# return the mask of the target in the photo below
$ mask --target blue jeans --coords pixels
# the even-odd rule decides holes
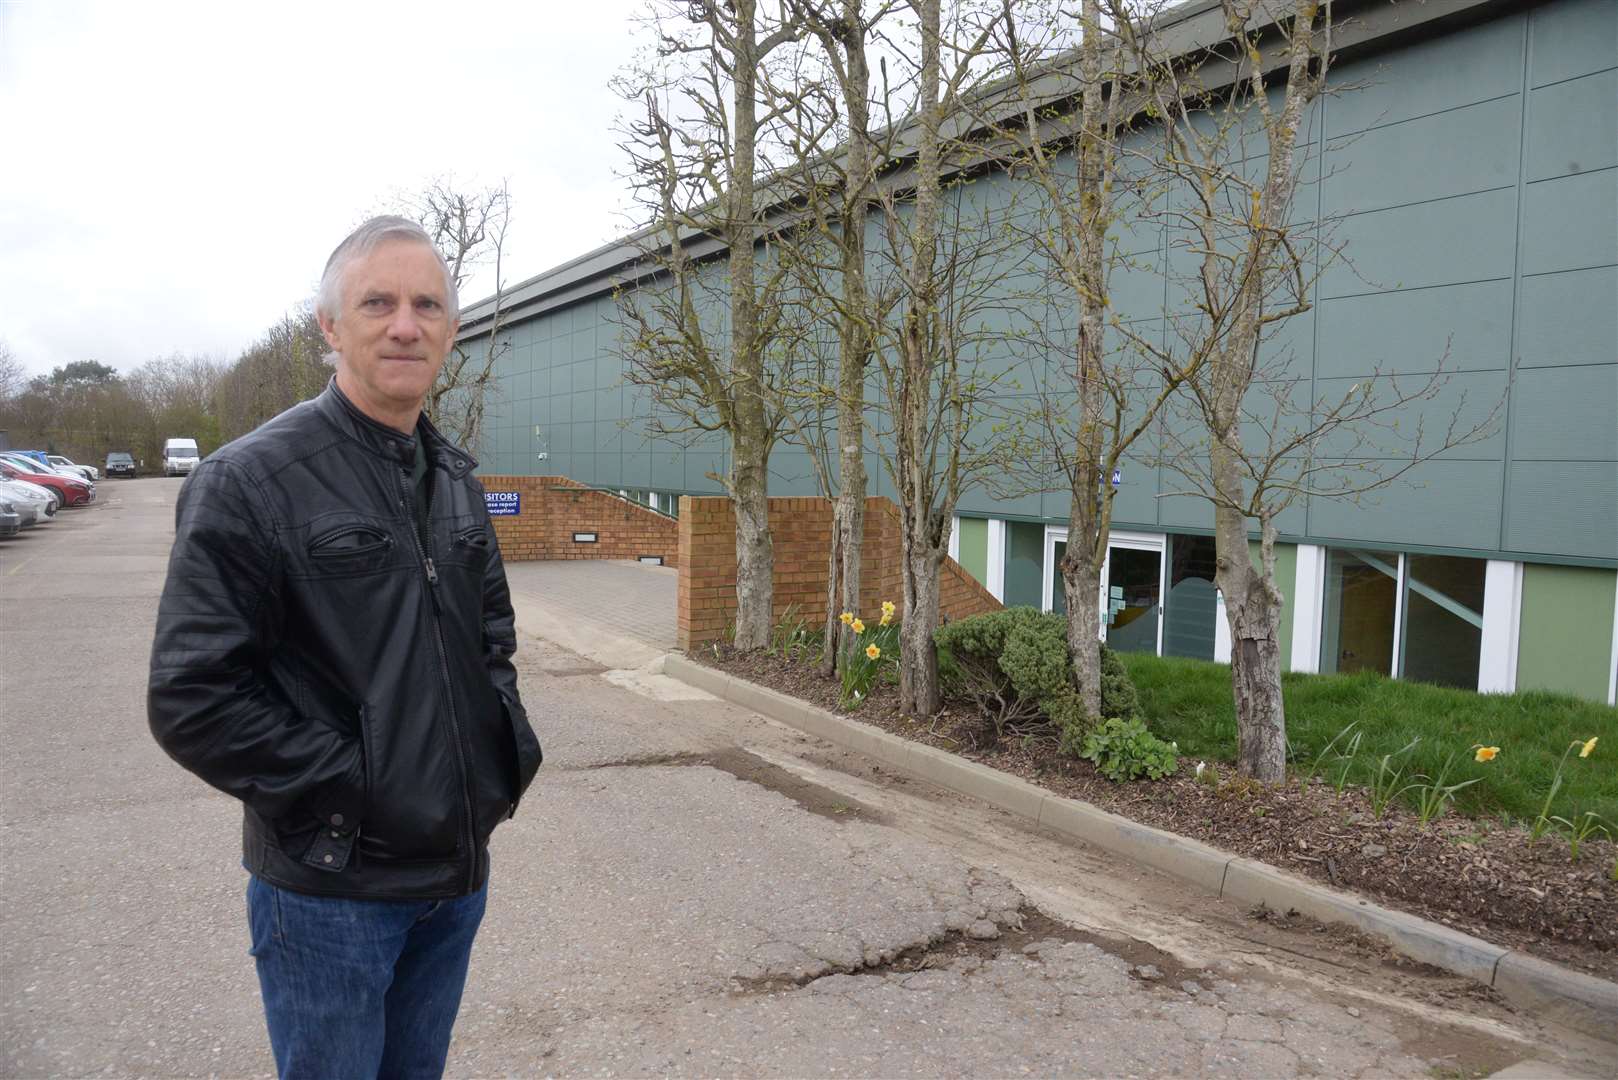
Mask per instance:
[[[307,895],[281,889],[254,876],[249,881],[247,897],[252,944],[272,1048],[281,1078],[441,1077],[465,982],[472,944],[485,910],[487,888],[460,899],[436,901],[358,900]]]

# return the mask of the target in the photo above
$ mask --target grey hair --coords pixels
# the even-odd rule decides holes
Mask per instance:
[[[399,240],[421,243],[432,251],[444,275],[448,315],[452,322],[459,316],[458,292],[453,276],[443,255],[420,224],[402,216],[382,215],[367,220],[351,232],[333,251],[327,261],[320,282],[316,299],[316,312],[335,322],[342,302],[341,291],[343,274],[354,260],[368,254],[385,242]],[[328,363],[333,362],[334,356],[327,356]]]

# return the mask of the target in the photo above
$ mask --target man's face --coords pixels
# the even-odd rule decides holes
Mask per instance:
[[[449,316],[443,271],[433,251],[419,242],[390,240],[350,263],[342,277],[338,318],[319,317],[328,344],[339,354],[338,385],[363,412],[380,422],[408,430],[443,364],[459,324]]]

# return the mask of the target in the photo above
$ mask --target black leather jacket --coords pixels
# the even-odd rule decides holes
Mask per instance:
[[[318,398],[289,410],[199,463],[179,495],[176,536],[159,612],[149,678],[148,717],[155,738],[177,762],[245,805],[244,863],[253,874],[298,892],[365,898],[450,898],[478,890],[488,875],[487,839],[497,823],[511,815],[542,760],[540,747],[520,702],[511,656],[517,644],[507,582],[472,459],[422,420],[417,437],[426,439],[433,467],[429,541],[424,549],[415,522],[411,473],[416,441],[362,415],[332,381]]]

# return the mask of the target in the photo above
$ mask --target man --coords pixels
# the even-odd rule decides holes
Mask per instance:
[[[149,720],[156,739],[180,764],[244,804],[244,855],[252,942],[273,1051],[282,1077],[441,1075],[486,894],[488,835],[515,810],[542,757],[516,689],[514,621],[504,572],[471,457],[441,437],[420,410],[458,330],[457,292],[444,260],[417,224],[383,216],[362,225],[334,250],[321,281],[316,314],[335,356],[336,375],[321,396],[291,409],[199,463],[179,496],[176,537],[159,612],[149,683]]]

